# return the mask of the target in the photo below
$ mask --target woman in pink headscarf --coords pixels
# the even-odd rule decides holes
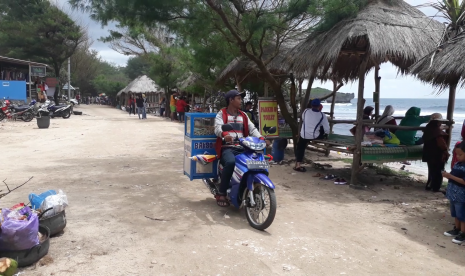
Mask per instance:
[[[461,134],[462,138],[462,141],[458,141],[455,146],[453,150],[453,155],[451,165],[451,170],[458,161],[457,158],[455,151],[455,148],[460,144],[462,143],[465,137],[465,119],[462,126]]]

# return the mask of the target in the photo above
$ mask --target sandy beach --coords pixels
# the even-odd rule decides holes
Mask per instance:
[[[322,171],[311,169],[305,173],[298,173],[292,170],[292,164],[272,165],[269,178],[275,183],[278,208],[275,221],[266,232],[256,231],[248,225],[243,210],[218,207],[210,193],[200,181],[190,181],[183,174],[183,125],[150,115],[144,120],[107,106],[78,106],[84,114],[67,119],[52,119],[50,129],[38,129],[35,122],[0,122],[0,132],[2,169],[0,175],[12,188],[34,177],[28,184],[0,200],[0,207],[10,207],[19,202],[27,203],[29,192],[39,193],[51,189],[61,189],[67,194],[70,206],[67,210],[67,226],[63,234],[52,238],[48,255],[37,264],[21,270],[21,275],[277,275],[459,275],[464,263],[463,247],[455,245],[442,233],[453,228],[447,201],[441,193],[431,193],[424,191],[421,177],[416,175],[392,176],[380,175],[374,170],[365,170],[359,178],[368,189],[356,190],[314,177],[315,173],[333,173],[348,179],[350,175],[350,164],[336,156],[324,157],[314,152],[308,152],[306,158],[317,162],[330,163],[334,168]]]

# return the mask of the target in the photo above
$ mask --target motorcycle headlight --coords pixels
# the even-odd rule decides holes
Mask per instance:
[[[253,143],[249,141],[242,141],[243,145],[253,150],[259,151],[264,149],[266,147],[266,143],[263,142],[259,143]]]

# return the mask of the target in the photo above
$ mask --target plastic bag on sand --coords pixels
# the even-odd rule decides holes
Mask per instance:
[[[39,223],[38,216],[34,213],[26,206],[16,211],[12,211],[9,209],[2,209],[3,222],[1,226],[0,241],[0,250],[11,251],[30,249],[39,243],[38,233]],[[17,220],[17,213],[27,217],[22,220]]]
[[[48,211],[44,214],[43,214],[42,218],[47,218],[59,213],[65,210],[65,209],[68,205],[68,202],[66,194],[61,190],[60,189],[56,195],[51,195],[45,198],[45,199],[42,203],[39,209],[43,212],[50,208],[54,208],[53,209]]]

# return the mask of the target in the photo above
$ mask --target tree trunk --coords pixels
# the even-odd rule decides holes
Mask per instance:
[[[453,115],[455,106],[456,90],[458,82],[458,81],[451,84],[450,83],[449,90],[449,96],[447,112],[447,120],[451,123],[452,123],[453,119]],[[450,124],[448,130],[447,128],[446,132],[448,135],[447,140],[447,144],[450,150],[451,137],[452,135],[453,125],[454,124]]]
[[[315,76],[313,75],[311,75],[308,83],[306,92],[305,97],[302,101],[301,104],[301,111],[300,113],[304,112],[303,111],[306,107],[308,103],[310,98],[311,90],[313,83],[315,79]]]

